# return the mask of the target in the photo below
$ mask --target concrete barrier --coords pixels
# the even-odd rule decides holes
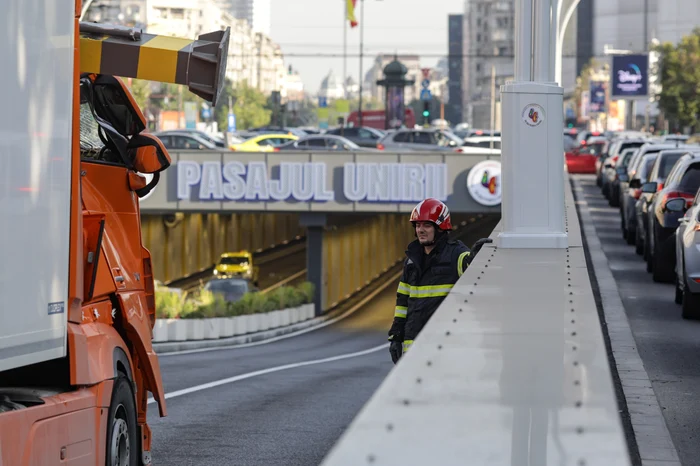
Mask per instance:
[[[200,319],[157,319],[153,331],[153,343],[181,342],[188,341],[213,340],[274,329],[291,325],[314,318],[315,313],[313,304],[306,304],[298,307],[264,313],[244,315],[232,317]]]

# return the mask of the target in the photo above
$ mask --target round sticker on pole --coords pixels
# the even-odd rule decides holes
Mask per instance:
[[[467,189],[472,198],[478,203],[485,206],[495,206],[500,204],[502,195],[501,188],[501,162],[493,160],[487,160],[479,163],[472,167],[467,177]]]
[[[529,126],[532,127],[536,127],[543,123],[545,118],[545,113],[543,107],[537,104],[529,104],[523,109],[522,116],[523,121]]]

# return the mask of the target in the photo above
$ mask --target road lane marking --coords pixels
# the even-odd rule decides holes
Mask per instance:
[[[366,304],[402,276],[403,270],[393,276],[357,304],[341,315],[332,319],[327,320],[317,325],[301,330],[261,341],[229,346],[223,346],[211,348],[205,348],[172,352],[157,355],[159,359],[164,357],[189,354],[214,351],[227,350],[233,350],[241,348],[245,348],[267,344],[294,337],[320,329],[333,324],[351,315],[366,305]]]
[[[187,388],[164,394],[166,400],[212,388],[223,385],[228,384],[258,376],[290,369],[326,363],[367,355],[382,350],[387,350],[388,344],[386,343],[366,350],[320,359],[300,362],[288,364],[251,372]],[[148,398],[148,404],[156,403],[153,398]]]

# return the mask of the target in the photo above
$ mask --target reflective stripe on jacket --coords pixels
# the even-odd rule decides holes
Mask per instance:
[[[435,248],[426,256],[421,245],[417,240],[410,243],[406,252],[407,258],[404,264],[404,269],[397,290],[396,306],[394,312],[394,324],[389,332],[390,340],[397,339],[402,341],[413,340],[418,334],[461,276],[468,266],[469,249],[460,241],[449,241],[446,234],[436,244]]]

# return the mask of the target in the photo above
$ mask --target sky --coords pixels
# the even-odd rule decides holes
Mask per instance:
[[[449,14],[463,14],[464,0],[357,0],[356,19],[361,22],[361,9],[364,5],[364,46],[363,75],[371,66],[374,58],[378,53],[421,54],[421,66],[434,67],[440,57],[447,55],[447,27]],[[332,68],[337,76],[343,75],[343,32],[345,0],[271,0],[272,5],[271,24],[271,38],[282,47],[286,64],[299,71],[307,91],[314,94],[318,91],[321,81]],[[347,26],[347,74],[357,80],[360,66],[359,51],[360,26],[353,28]]]

